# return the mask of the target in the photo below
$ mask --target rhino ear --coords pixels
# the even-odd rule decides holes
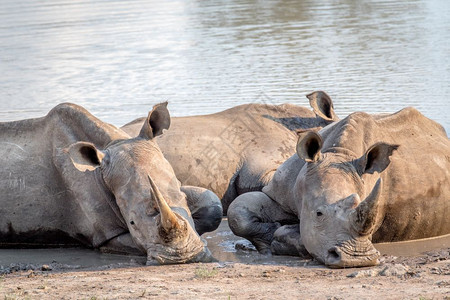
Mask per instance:
[[[334,111],[334,107],[333,102],[329,96],[325,92],[321,91],[316,91],[311,93],[306,96],[309,100],[311,106],[316,115],[327,121],[338,121],[339,119]]]
[[[356,161],[356,167],[360,175],[367,173],[372,174],[376,172],[380,173],[386,169],[390,163],[390,157],[393,153],[393,151],[398,149],[399,145],[393,145],[381,142],[376,144],[369,148],[363,156]]]
[[[151,139],[162,134],[164,129],[169,129],[171,120],[169,112],[167,108],[167,102],[166,102],[155,105],[149,113],[147,118],[144,123],[139,134],[139,137],[147,139]]]
[[[84,142],[78,142],[73,144],[66,149],[72,162],[77,169],[83,172],[87,171],[87,170],[91,171],[98,167],[105,156],[104,153],[97,149],[92,143]]]
[[[296,150],[299,157],[307,162],[314,162],[319,160],[321,156],[320,151],[323,143],[321,137],[316,132],[312,131],[307,131],[299,133],[299,139],[297,143]]]

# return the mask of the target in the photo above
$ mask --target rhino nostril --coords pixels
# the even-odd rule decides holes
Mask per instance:
[[[336,247],[334,247],[328,250],[328,261],[339,261],[341,257],[340,258],[340,254],[337,251]]]

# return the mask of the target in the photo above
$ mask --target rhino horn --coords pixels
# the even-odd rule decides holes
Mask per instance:
[[[351,221],[354,229],[361,235],[366,235],[371,234],[375,226],[378,210],[380,199],[382,184],[382,179],[380,178],[376,183],[374,187],[371,192],[366,199],[359,204],[355,209],[352,214]]]
[[[180,226],[178,218],[167,203],[163,196],[149,175],[148,178],[151,186],[152,192],[153,197],[157,203],[159,209],[160,215],[161,226],[166,232],[170,232],[172,229],[179,228]]]

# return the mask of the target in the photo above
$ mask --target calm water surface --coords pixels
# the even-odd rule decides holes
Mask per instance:
[[[376,1],[335,0],[325,1],[252,1],[246,0],[218,1],[127,1],[1,0],[0,8],[0,122],[42,116],[58,103],[70,101],[82,105],[105,121],[119,125],[146,114],[153,104],[168,99],[173,116],[210,113],[248,102],[294,103],[307,106],[305,94],[318,89],[327,91],[334,99],[336,111],[341,118],[356,110],[371,112],[393,112],[405,106],[415,106],[427,116],[441,123],[450,132],[450,50],[450,0]]]

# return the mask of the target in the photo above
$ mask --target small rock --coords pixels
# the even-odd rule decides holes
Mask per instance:
[[[262,275],[262,277],[270,277],[270,273],[268,271],[264,271]]]
[[[53,268],[49,265],[46,264],[42,265],[41,270],[44,271],[51,271],[52,269]]]
[[[406,275],[409,271],[409,268],[400,264],[396,264],[391,266],[386,266],[379,274],[379,275],[384,276],[402,276]]]
[[[435,284],[441,287],[446,286],[450,286],[450,282],[446,281],[440,281]]]
[[[237,250],[248,251],[256,251],[256,248],[248,241],[244,241],[245,240],[241,241],[237,241],[235,245],[235,249]]]
[[[26,276],[29,278],[35,277],[35,274],[33,270],[31,270],[29,274]]]
[[[214,268],[225,268],[226,266],[226,264],[224,263],[217,262],[213,264],[212,264]]]
[[[432,268],[431,269],[431,273],[433,274],[437,274],[439,275],[443,273],[441,269],[439,268],[434,267]]]
[[[376,269],[372,269],[357,271],[348,275],[347,276],[347,277],[352,278],[371,277],[374,277],[379,275],[380,271],[378,268]]]

